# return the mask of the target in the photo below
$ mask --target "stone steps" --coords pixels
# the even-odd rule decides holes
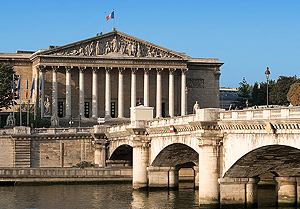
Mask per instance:
[[[15,167],[30,167],[30,141],[22,141],[16,140],[15,143]]]

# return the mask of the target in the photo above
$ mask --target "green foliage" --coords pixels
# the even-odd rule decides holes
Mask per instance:
[[[0,108],[4,108],[3,107],[7,109],[11,104],[12,106],[11,92],[13,75],[15,75],[15,82],[18,78],[15,74],[14,68],[10,66],[3,63],[0,63]],[[15,83],[15,91],[16,89],[16,81]]]
[[[287,94],[289,90],[291,85],[293,84],[298,80],[296,76],[291,77],[281,76],[280,76],[276,83],[274,85],[270,90],[269,93],[270,97],[269,103],[273,105],[289,105],[289,101],[287,99]]]
[[[243,79],[239,84],[240,85],[238,89],[238,97],[236,102],[235,105],[236,106],[239,108],[242,108],[246,106],[246,100],[249,100],[250,98],[250,94],[251,88],[249,84],[247,82],[244,76]]]
[[[300,106],[300,82],[297,82],[291,85],[288,93],[287,96],[288,101],[294,106]]]
[[[79,162],[81,163],[76,163],[78,164],[71,166],[73,167],[80,168],[91,167],[95,167],[93,166],[95,165],[90,162],[84,161]]]

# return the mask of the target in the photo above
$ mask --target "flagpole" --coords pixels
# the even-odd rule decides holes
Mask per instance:
[[[27,78],[27,82],[26,93],[27,107],[27,126],[29,126],[29,106],[28,91],[28,75]]]
[[[14,73],[13,75],[13,79],[12,90],[13,94],[12,92],[13,98],[12,96],[13,108],[13,117],[15,120],[15,106],[14,102],[15,104],[14,97]]]
[[[20,82],[18,83],[20,83],[19,92],[20,106],[20,126],[22,126],[22,117],[21,104],[21,100],[22,102],[21,97],[21,74],[19,80],[20,78]]]

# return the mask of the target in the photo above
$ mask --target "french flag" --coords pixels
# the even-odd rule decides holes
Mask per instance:
[[[14,76],[13,74],[12,85],[12,90],[11,95],[13,101],[14,98]]]
[[[107,22],[109,19],[114,19],[114,11],[110,13],[106,18]]]
[[[26,101],[28,98],[28,77],[27,75],[27,80],[26,93]]]

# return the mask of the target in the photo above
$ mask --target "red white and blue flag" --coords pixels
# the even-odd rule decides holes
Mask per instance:
[[[32,86],[31,89],[31,93],[30,98],[32,98],[32,96],[34,88],[35,78],[33,78]]]
[[[28,77],[27,75],[27,80],[26,93],[26,101],[28,98]]]
[[[107,22],[109,19],[114,19],[114,11],[110,13],[106,18]]]
[[[20,86],[21,79],[21,75],[20,74],[19,78],[17,90],[18,91],[17,98],[18,99],[19,99],[20,93],[21,84]]]
[[[12,90],[11,95],[13,101],[14,98],[14,76],[13,74],[12,85]]]
[[[39,95],[39,99],[41,99],[42,93],[42,77],[40,80],[40,84]]]

